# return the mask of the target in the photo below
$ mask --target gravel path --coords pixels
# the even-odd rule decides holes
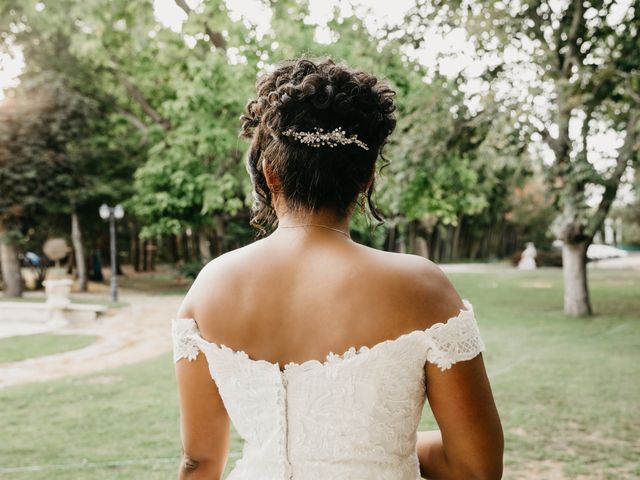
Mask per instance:
[[[95,322],[70,325],[60,328],[50,333],[63,334],[80,334],[95,335],[100,338],[85,348],[43,357],[39,357],[11,363],[0,364],[0,388],[26,383],[57,379],[68,376],[86,374],[120,366],[139,362],[171,350],[170,321],[177,311],[183,296],[155,296],[121,291],[121,300],[129,305],[110,312],[98,318]]]

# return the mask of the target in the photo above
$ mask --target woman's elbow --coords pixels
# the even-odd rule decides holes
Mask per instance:
[[[503,470],[502,463],[494,465],[472,466],[462,466],[452,469],[450,479],[461,480],[459,479],[470,480],[501,480],[502,478]]]
[[[484,454],[482,458],[476,461],[472,464],[468,464],[463,467],[459,468],[459,476],[455,476],[458,478],[468,480],[501,480],[503,475],[503,456],[502,451],[490,455]]]
[[[501,461],[500,464],[493,466],[489,468],[485,468],[476,472],[470,476],[464,477],[470,480],[501,480],[503,473],[503,466]]]
[[[184,453],[180,465],[179,480],[197,480],[201,479],[212,480],[217,480],[222,479],[220,469],[216,463],[209,460],[196,458]]]
[[[492,447],[479,450],[472,454],[463,455],[459,461],[453,463],[452,468],[456,474],[451,478],[470,480],[501,480],[503,475],[503,457],[504,447],[503,441],[492,444],[487,444]]]
[[[470,470],[471,475],[460,478],[467,478],[470,480],[501,480],[503,475],[504,439],[504,435],[500,424],[496,430],[494,435],[484,443],[485,448],[475,456],[475,461]]]

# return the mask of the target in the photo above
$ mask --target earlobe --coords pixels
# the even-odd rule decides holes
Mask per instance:
[[[261,162],[263,174],[268,187],[271,191],[273,193],[278,191],[280,185],[278,180],[276,176],[268,164],[263,158]]]
[[[260,163],[261,169],[267,185],[270,190],[273,190],[272,172],[271,171],[268,167],[264,159],[265,158],[261,158]]]

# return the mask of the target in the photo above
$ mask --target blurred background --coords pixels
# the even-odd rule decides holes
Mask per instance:
[[[169,327],[182,297],[204,263],[256,239],[250,224],[251,184],[244,165],[247,143],[238,138],[240,113],[254,93],[255,79],[285,59],[301,56],[332,58],[386,79],[396,91],[398,126],[383,154],[390,163],[378,174],[374,199],[387,220],[379,226],[367,213],[357,212],[351,226],[354,240],[376,248],[425,256],[440,264],[464,297],[473,301],[488,348],[484,354],[506,434],[505,479],[631,479],[640,477],[640,196],[640,0],[395,1],[289,0],[0,0],[0,403],[0,478],[176,479],[180,448]],[[228,470],[240,454],[242,441],[234,434]],[[426,407],[422,428],[437,426]]]

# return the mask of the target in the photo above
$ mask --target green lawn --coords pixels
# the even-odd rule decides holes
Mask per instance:
[[[640,274],[628,272],[591,271],[590,275],[595,317],[584,319],[565,318],[561,312],[560,272],[552,269],[533,272],[508,271],[488,274],[450,274],[462,295],[473,303],[487,349],[484,355],[506,436],[505,479],[558,479],[565,478],[627,480],[640,478],[640,360]],[[0,390],[0,478],[21,480],[94,479],[175,479],[180,450],[177,402],[171,356],[167,354],[143,363],[93,375]],[[427,405],[421,427],[431,427],[435,424]],[[241,443],[234,437],[231,465],[239,455]],[[7,467],[30,467],[14,472]]]
[[[87,346],[94,342],[97,338],[96,336],[82,335],[68,335],[44,334],[25,335],[9,337],[0,339],[0,363],[20,361],[25,359],[50,355],[71,350],[79,349]]]
[[[124,289],[133,290],[140,292],[162,295],[172,295],[185,293],[190,283],[189,279],[181,280],[177,273],[169,272],[164,273],[150,273],[138,274],[127,276],[118,277],[119,286]]]

